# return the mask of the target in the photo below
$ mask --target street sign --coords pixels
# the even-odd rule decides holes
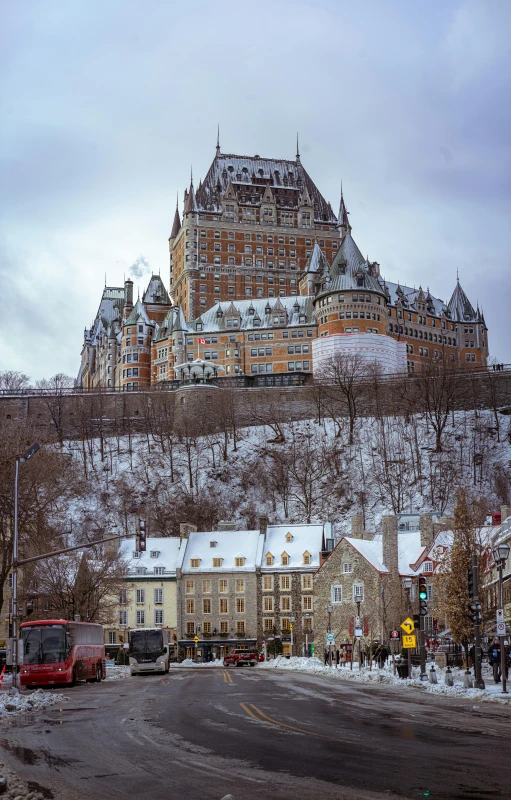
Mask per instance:
[[[392,630],[391,632],[390,630],[389,636],[390,640],[399,640],[401,635],[399,630]]]
[[[402,645],[403,643],[403,648],[410,649],[416,648],[416,636],[414,635],[404,635],[403,638]]]
[[[506,626],[505,622],[498,622],[496,628],[496,635],[499,637],[505,637],[506,635]]]
[[[408,617],[401,623],[400,627],[404,630],[406,634],[410,635],[415,628],[415,624],[413,620],[409,617]]]
[[[194,641],[196,645],[199,641],[199,637],[197,635],[194,637]]]
[[[355,637],[360,638],[363,636],[363,631],[362,627],[356,627],[355,630]]]
[[[496,612],[496,619],[497,623],[499,622],[503,622],[504,620],[504,610],[502,609],[497,609]]]
[[[327,632],[326,635],[326,640],[327,644],[330,643],[334,643],[335,639],[335,634],[332,632]]]
[[[313,643],[310,644],[311,651],[311,655],[314,656],[315,650],[315,644]]]

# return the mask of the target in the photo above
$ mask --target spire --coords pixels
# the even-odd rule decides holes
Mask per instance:
[[[220,155],[220,146],[219,127],[219,123],[218,125],[217,135],[216,152],[217,156]]]
[[[448,304],[448,309],[453,320],[461,322],[466,322],[475,321],[476,317],[476,312],[472,306],[460,284],[458,276],[455,289]]]
[[[175,214],[172,228],[171,233],[169,239],[175,239],[179,232],[181,227],[181,223],[178,206],[178,199],[177,197]]]
[[[296,150],[296,161],[299,162],[300,162],[299,142],[299,136],[297,131]]]
[[[193,174],[191,173],[190,187],[186,197],[186,200],[183,212],[184,216],[188,214],[197,212],[197,207],[195,193],[193,185]]]
[[[340,227],[343,234],[344,235],[349,232],[351,232],[351,226],[348,218],[348,214],[343,197],[343,193],[342,182],[341,183],[341,194],[339,211],[338,218],[338,227]]]

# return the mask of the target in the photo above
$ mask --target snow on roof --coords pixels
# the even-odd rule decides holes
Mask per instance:
[[[230,531],[190,532],[183,560],[183,573],[230,571],[243,572],[255,570],[260,534],[259,530],[252,530],[248,531]],[[241,555],[245,558],[245,566],[235,566],[235,559]],[[192,559],[199,559],[199,567],[193,569],[190,565]],[[213,567],[213,559],[222,559],[222,567]],[[216,542],[215,546],[211,546],[211,542]]]
[[[139,552],[139,557],[134,558],[135,544],[135,540],[125,540],[121,542],[120,549],[122,555],[128,559],[128,572],[132,574],[137,568],[146,567],[149,573],[156,567],[164,566],[166,573],[175,573],[178,562],[180,546],[180,539],[176,537],[148,537],[146,544],[146,552]],[[160,551],[157,560],[150,555],[151,551]]]
[[[448,305],[448,306],[452,319],[461,322],[475,321],[476,317],[476,312],[472,306],[460,284],[458,279],[456,285]]]
[[[284,524],[268,526],[263,552],[262,568],[270,569],[265,567],[265,558],[267,553],[271,553],[276,560],[285,552],[289,557],[289,563],[287,567],[283,567],[277,562],[271,569],[286,570],[293,570],[312,567],[318,568],[320,563],[319,554],[323,547],[324,526],[320,524],[288,525]],[[311,565],[304,565],[303,556],[306,551],[311,555]],[[287,532],[293,537],[292,541],[286,541]]]
[[[417,300],[420,290],[413,288],[413,289],[402,284],[380,279],[381,284],[388,289],[390,296],[390,304],[395,305],[401,295],[406,299],[408,306],[413,307]],[[429,295],[431,303],[435,311],[435,315],[439,316],[443,313],[447,314],[448,310],[447,305],[442,300]],[[402,292],[402,295],[398,294],[398,286]],[[427,291],[425,294],[427,297]]]
[[[313,324],[313,298],[309,296],[288,296],[290,297],[266,298],[254,298],[247,300],[240,300],[220,302],[206,311],[198,318],[202,323],[202,333],[223,331],[227,329],[225,315],[230,314],[240,314],[240,323],[237,329],[264,329],[273,327],[273,314],[287,313],[287,327]]]
[[[153,275],[143,296],[143,303],[170,305],[171,302],[160,275]]]
[[[418,561],[425,550],[420,543],[420,531],[414,532],[406,532],[398,534],[398,566],[400,575],[415,575],[417,574],[410,565],[414,564]],[[377,571],[384,573],[388,573],[389,571],[383,560],[382,536],[380,535],[371,540],[363,540],[351,537],[344,537]]]

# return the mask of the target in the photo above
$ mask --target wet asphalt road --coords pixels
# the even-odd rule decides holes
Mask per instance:
[[[62,800],[113,800],[117,798],[219,800],[229,793],[237,800],[265,798],[320,800],[332,798],[491,798],[511,798],[511,709],[492,703],[456,700],[389,686],[371,686],[297,673],[282,673],[251,669],[173,669],[168,676],[144,676],[95,685],[83,685],[64,691],[70,701],[41,713],[17,718],[0,726],[0,757],[47,797]]]

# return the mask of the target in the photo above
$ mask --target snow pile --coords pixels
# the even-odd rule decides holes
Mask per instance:
[[[26,694],[11,694],[8,692],[0,692],[0,720],[4,720],[19,714],[40,711],[54,704],[66,702],[68,698],[63,695],[38,689]]]
[[[7,787],[7,791],[2,796],[2,800],[44,800],[44,795],[36,791],[29,789],[26,783],[21,780],[18,775],[6,767],[4,763],[0,762],[0,776],[6,779]]]
[[[103,680],[110,681],[122,679],[130,676],[130,666],[117,665],[110,662],[106,662],[106,678]]]
[[[491,682],[484,690],[474,689],[464,689],[463,684],[464,671],[459,669],[452,669],[454,683],[452,687],[445,685],[445,676],[446,670],[436,668],[438,684],[432,684],[427,681],[421,681],[416,667],[417,678],[401,679],[393,673],[392,664],[380,670],[374,665],[371,671],[368,667],[358,668],[358,662],[353,662],[353,671],[347,666],[327,666],[320,660],[316,658],[296,657],[288,658],[280,656],[275,659],[258,664],[257,669],[275,669],[311,673],[320,673],[334,679],[349,680],[366,683],[392,684],[398,686],[411,687],[435,694],[453,697],[471,698],[481,701],[509,704],[511,700],[511,695],[502,696],[500,684],[495,685]],[[483,675],[484,681],[488,684],[487,675]],[[429,670],[431,665],[428,665],[428,676]]]
[[[170,668],[191,667],[199,668],[210,667],[219,667],[223,666],[223,659],[218,659],[208,662],[201,662],[197,663],[189,658],[185,658],[182,662],[178,663],[174,662],[170,663]]]

